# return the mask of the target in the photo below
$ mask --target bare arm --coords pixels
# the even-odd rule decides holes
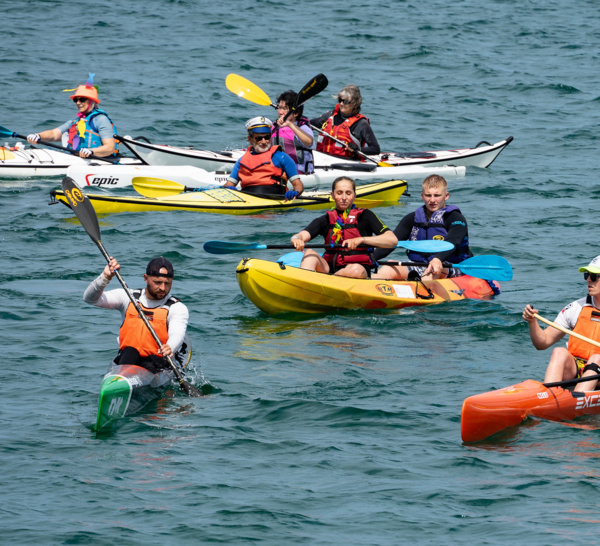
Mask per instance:
[[[540,312],[532,306],[528,304],[524,309],[523,314],[523,319],[527,321],[529,326],[529,331],[532,342],[535,348],[539,350],[543,350],[551,346],[565,336],[565,334],[558,330],[551,328],[542,329],[533,315]]]
[[[50,130],[46,130],[38,133],[40,140],[51,141],[60,141],[62,137],[62,134],[58,128],[55,128]],[[34,145],[36,141],[28,138],[28,141]]]
[[[311,237],[309,232],[303,229],[302,231],[292,236],[291,241],[295,249],[299,251],[303,251],[306,243],[310,241]]]

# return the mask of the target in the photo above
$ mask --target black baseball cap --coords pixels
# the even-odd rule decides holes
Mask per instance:
[[[170,278],[174,278],[174,270],[171,262],[167,259],[161,256],[153,259],[148,263],[146,270],[146,274],[149,276],[158,276]],[[167,269],[167,273],[159,272],[163,268]]]

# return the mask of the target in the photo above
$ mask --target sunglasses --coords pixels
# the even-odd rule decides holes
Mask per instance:
[[[595,273],[584,272],[584,279],[587,281],[589,278],[592,282],[596,282],[599,279],[600,275]]]
[[[75,97],[73,100],[74,103],[78,103],[80,102],[84,103],[88,101],[90,99],[79,97]]]
[[[253,139],[258,142],[262,141],[263,140],[267,140],[267,141],[271,139],[271,135],[269,134],[255,134],[257,133],[253,134]]]
[[[346,105],[348,105],[352,102],[351,101],[350,99],[345,99],[338,97],[338,103]]]

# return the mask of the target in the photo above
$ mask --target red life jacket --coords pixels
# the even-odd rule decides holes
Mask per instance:
[[[158,355],[159,348],[154,338],[139,315],[133,303],[129,303],[124,320],[121,326],[119,335],[120,345],[120,349],[127,347],[133,347],[138,350],[142,358],[151,355]],[[162,345],[168,341],[167,317],[170,306],[174,303],[179,301],[177,298],[171,297],[162,306],[155,308],[146,308],[138,301],[139,305],[158,336]],[[133,292],[136,300],[141,296],[141,290],[137,290]]]
[[[596,341],[600,341],[600,312],[592,305],[583,307],[573,330],[576,333]],[[574,357],[586,360],[590,358],[593,354],[600,353],[600,348],[590,344],[571,335],[568,342],[568,350]]]
[[[283,169],[274,165],[272,161],[273,154],[281,148],[277,145],[271,147],[269,151],[259,154],[251,154],[252,146],[250,146],[240,160],[238,175],[242,189],[252,186],[285,185]]]
[[[357,263],[369,266],[374,265],[368,253],[363,250],[358,251],[341,252],[337,249],[325,250],[323,257],[334,269],[338,269],[353,263]],[[336,244],[340,244],[346,240],[361,237],[358,227],[358,220],[364,209],[355,208],[350,211],[346,220],[342,228],[342,241]],[[339,216],[337,210],[331,210],[327,212],[330,228],[325,240],[326,244],[333,243],[333,229]]]
[[[363,114],[356,114],[344,120],[340,125],[334,126],[334,116],[339,113],[339,103],[335,108],[332,114],[323,125],[322,130],[345,143],[354,143],[361,148],[362,143],[357,140],[351,133],[351,127],[361,119],[365,119],[369,121]],[[319,134],[317,145],[317,151],[343,157],[353,157],[353,153],[348,152],[342,145],[323,135]]]

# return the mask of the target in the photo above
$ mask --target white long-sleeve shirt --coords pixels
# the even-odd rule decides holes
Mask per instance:
[[[101,273],[86,289],[83,296],[84,301],[89,304],[103,308],[120,310],[123,320],[124,320],[127,308],[130,303],[129,297],[124,289],[117,289],[105,292],[106,287],[110,281]],[[184,340],[189,318],[189,312],[186,306],[180,302],[176,302],[169,307],[169,312],[167,316],[167,328],[169,336],[167,342],[174,354],[179,350]],[[164,304],[171,296],[170,292],[166,297],[160,300],[147,299],[145,289],[143,289],[139,299],[140,304],[147,308],[157,308]]]

